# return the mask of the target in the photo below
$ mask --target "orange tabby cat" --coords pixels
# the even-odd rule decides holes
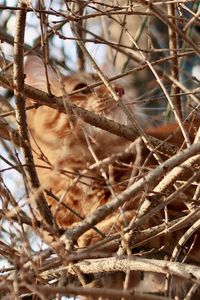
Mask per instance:
[[[38,172],[43,188],[49,189],[60,199],[63,197],[65,203],[72,208],[83,217],[108,200],[109,194],[105,188],[105,184],[100,171],[96,170],[87,172],[87,176],[82,176],[74,183],[75,178],[79,176],[80,172],[86,169],[98,159],[100,160],[112,154],[124,149],[128,143],[125,139],[113,135],[84,123],[78,119],[74,122],[70,123],[67,114],[62,114],[57,111],[46,106],[40,106],[39,108],[28,111],[28,116],[31,139],[34,157]],[[123,124],[127,123],[125,114],[120,109],[104,87],[100,86],[94,90],[89,90],[83,93],[79,93],[69,98],[76,104],[87,109],[116,120]],[[75,90],[83,86],[82,78],[84,77],[85,86],[97,80],[92,74],[84,74],[68,76],[61,78],[49,67],[49,77],[51,93],[57,96],[65,95],[62,98],[68,100],[67,93]],[[46,85],[46,79],[43,62],[38,57],[30,56],[26,61],[25,65],[26,83],[47,92]],[[62,205],[57,204],[53,198],[48,198],[48,202],[52,205],[52,210],[59,224],[64,227],[68,226],[80,219],[68,210],[63,210]],[[123,94],[123,89],[120,87],[116,87],[116,91]],[[92,148],[95,158],[91,152],[90,147]]]
[[[59,112],[46,106],[41,106],[37,108],[27,111],[31,142],[34,158],[42,188],[51,191],[52,195],[47,196],[47,200],[51,208],[53,215],[60,226],[65,228],[79,221],[100,206],[104,204],[114,195],[116,195],[127,186],[129,177],[132,171],[137,172],[134,168],[133,163],[135,159],[131,153],[127,160],[117,161],[107,166],[100,168],[88,169],[93,164],[118,152],[122,152],[130,145],[129,141],[87,124],[78,118],[71,118],[67,115]],[[63,96],[63,101],[72,101],[77,105],[100,115],[104,115],[108,118],[112,119],[122,124],[127,124],[127,118],[124,112],[120,109],[107,90],[103,85],[92,89],[87,89],[84,93],[79,92],[72,96],[68,97],[68,93],[77,90],[94,82],[98,79],[92,74],[77,74],[64,77],[48,66],[48,77],[51,93],[57,96]],[[40,58],[34,56],[30,56],[26,59],[25,66],[25,82],[30,85],[47,92],[47,82],[44,65]],[[177,125],[173,124],[168,127],[163,127],[164,132],[157,129],[146,130],[153,136],[163,139],[176,129]],[[105,221],[102,221],[99,227],[104,234],[111,232],[112,225],[119,220],[116,216],[120,213],[118,212]],[[134,203],[134,206],[129,206],[129,210],[123,213],[119,224],[126,223],[133,217],[137,208]],[[81,245],[86,245],[101,237],[93,230],[91,234],[88,233],[80,242]],[[127,101],[126,94],[121,86],[117,84],[112,84],[116,91],[126,104]],[[139,107],[133,107],[134,114],[141,124],[144,123],[144,116],[142,119]],[[159,248],[164,243],[162,239],[157,242],[149,243],[149,248]],[[140,158],[139,169],[141,166],[144,158]],[[153,220],[151,226],[157,223]],[[56,196],[59,202],[53,197]],[[33,102],[29,99],[28,103]],[[61,204],[64,203],[65,207]]]

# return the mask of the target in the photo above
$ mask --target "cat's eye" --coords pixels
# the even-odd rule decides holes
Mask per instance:
[[[85,88],[84,92],[83,90],[82,93],[85,94],[89,94],[93,92],[92,89],[91,89],[87,86],[88,85],[82,82],[80,83],[79,83],[74,87],[73,91],[79,90],[80,89]]]

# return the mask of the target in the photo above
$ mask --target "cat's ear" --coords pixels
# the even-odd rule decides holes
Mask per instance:
[[[29,85],[44,91],[47,91],[47,81],[44,64],[42,60],[37,56],[30,55],[25,58],[24,65],[25,83]],[[56,72],[49,66],[47,66],[48,78],[51,85],[52,87],[58,80],[58,78]]]

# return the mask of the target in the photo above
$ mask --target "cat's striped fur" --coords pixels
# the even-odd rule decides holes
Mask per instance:
[[[43,188],[50,189],[59,198],[64,198],[66,203],[84,217],[90,212],[100,205],[106,202],[108,198],[105,183],[99,170],[89,171],[74,183],[78,175],[96,161],[93,157],[89,148],[91,147],[97,158],[100,160],[112,154],[124,149],[128,143],[127,141],[114,135],[108,133],[84,123],[79,119],[75,120],[70,123],[67,114],[62,114],[55,110],[45,106],[40,106],[39,108],[28,111],[28,116],[31,140],[34,157],[38,172]],[[49,78],[51,86],[51,92],[57,96],[60,96],[64,94],[63,99],[69,100],[86,109],[94,111],[99,114],[105,115],[126,125],[126,116],[120,109],[103,86],[72,96],[68,99],[67,93],[96,81],[94,75],[83,74],[61,78],[49,67]],[[46,91],[45,75],[43,63],[39,58],[30,56],[25,65],[26,79],[26,83],[33,86]],[[60,225],[66,227],[79,220],[75,215],[66,209],[61,217],[62,206],[57,203],[56,208],[52,205],[52,209],[57,216],[57,220]],[[52,198],[48,203],[55,203]],[[87,136],[88,143],[85,141]],[[84,78],[84,82],[80,78]],[[38,75],[34,76],[35,72]],[[122,87],[115,87],[119,89]]]
[[[114,193],[116,195],[127,186],[131,173],[137,175],[144,161],[143,153],[137,153],[136,158],[132,152],[126,159],[106,165],[101,168],[89,169],[91,165],[116,153],[124,151],[130,144],[128,141],[97,128],[90,126],[78,118],[72,118],[46,106],[41,106],[27,112],[32,147],[34,158],[42,188],[48,190],[58,198],[60,202],[56,201],[51,195],[47,196],[47,201],[51,206],[52,212],[59,226],[65,228],[79,221],[100,206],[108,201]],[[77,105],[123,124],[127,124],[127,117],[112,98],[107,89],[102,85],[93,89],[87,89],[84,93],[79,92],[69,97],[67,94],[97,81],[96,75],[90,74],[77,74],[69,76],[62,76],[48,66],[48,74],[51,93],[57,96],[63,96],[63,101],[72,101]],[[25,62],[26,83],[47,92],[47,86],[44,65],[41,59],[30,55]],[[135,214],[142,195],[138,195],[138,200],[128,206],[119,219],[119,211],[98,225],[103,234],[109,234],[128,224]],[[175,246],[181,233],[176,232],[168,236],[153,240],[146,245],[146,249],[156,249],[163,248],[169,251]],[[164,127],[162,132],[157,129],[147,130],[156,137],[163,139],[177,128],[177,124]],[[83,236],[80,240],[79,245],[84,246],[94,242],[102,237],[93,230]],[[163,222],[164,212],[144,224],[145,229]],[[112,85],[126,103],[126,92],[119,84]],[[145,117],[141,118],[139,107],[132,107],[135,116],[139,115],[141,124],[146,122]],[[183,205],[177,207],[173,204],[173,215],[179,216],[179,210],[187,208]],[[148,169],[153,167],[154,160],[151,161],[141,175]],[[72,210],[77,211],[78,217]],[[139,278],[134,285],[138,285]],[[69,208],[63,207],[63,203]]]

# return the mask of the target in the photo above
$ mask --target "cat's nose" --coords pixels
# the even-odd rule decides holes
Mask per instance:
[[[124,89],[121,87],[116,87],[114,88],[116,93],[119,97],[122,97],[125,93]]]

